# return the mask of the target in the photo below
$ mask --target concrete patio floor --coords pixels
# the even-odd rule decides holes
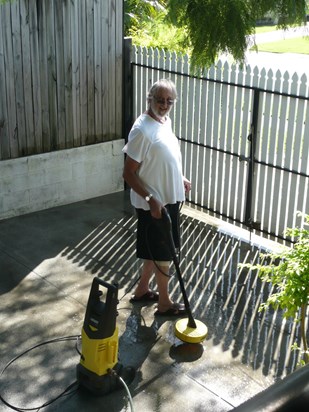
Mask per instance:
[[[154,317],[155,305],[130,304],[129,300],[134,283],[138,280],[140,264],[135,257],[135,219],[126,191],[98,198],[0,221],[0,286],[1,302],[0,325],[1,370],[15,357],[42,342],[68,336],[72,337],[37,347],[21,356],[2,373],[0,394],[7,402],[19,408],[36,408],[56,397],[76,379],[76,366],[79,362],[77,335],[81,333],[88,298],[93,277],[97,276],[109,283],[119,282],[119,298],[117,324],[119,328],[119,361],[125,366],[134,366],[137,371],[135,379],[129,386],[135,411],[147,412],[192,411],[228,412],[296,369],[297,354],[289,349],[297,333],[294,325],[282,319],[279,313],[258,312],[258,308],[269,292],[253,272],[238,268],[238,263],[254,261],[259,258],[259,241],[249,242],[249,235],[247,231],[230,232],[230,227],[212,218],[203,219],[198,212],[184,206],[182,212],[182,249],[180,262],[183,276],[194,317],[208,325],[208,336],[202,344],[185,344],[174,336],[175,319]],[[74,387],[69,393],[43,409],[47,411],[104,411],[117,412],[130,410],[127,392],[123,388],[102,397]],[[170,280],[170,290],[175,301],[183,301],[176,275]],[[12,410],[0,401],[0,411]]]

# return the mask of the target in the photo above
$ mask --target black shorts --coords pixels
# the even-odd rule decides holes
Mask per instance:
[[[180,226],[179,222],[180,208],[180,204],[179,202],[175,204],[165,206],[170,216],[172,225],[171,226],[171,232],[169,229],[169,225],[165,223],[164,219],[156,219],[152,217],[150,211],[146,211],[142,209],[136,209],[138,219],[137,226],[136,257],[144,259],[162,261],[168,261],[173,260],[173,254],[176,249],[180,247]],[[170,231],[172,234],[173,243],[171,246],[170,235]]]

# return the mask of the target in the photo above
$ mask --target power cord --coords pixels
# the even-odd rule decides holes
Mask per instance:
[[[136,411],[134,409],[133,400],[131,394],[127,385],[123,379],[119,375],[118,378],[124,387],[127,393],[130,405],[131,411],[132,412]]]
[[[50,405],[62,397],[71,395],[76,393],[79,385],[77,381],[71,383],[68,387],[57,396],[41,405],[36,407],[28,408],[18,407],[11,404],[0,394],[0,399],[5,405],[14,410],[18,412],[24,412],[37,411]],[[77,352],[81,355],[81,354],[78,348],[78,343],[82,335],[72,335],[48,340],[40,343],[31,347],[22,353],[18,355],[8,362],[1,372],[0,375],[0,380],[6,370],[15,362],[20,358],[31,351],[35,349],[48,344],[67,341],[76,340],[75,348]],[[124,387],[127,393],[130,405],[131,412],[134,412],[133,400],[128,387],[123,379],[112,369],[109,373],[113,373],[119,380]],[[76,386],[75,390],[73,388]]]
[[[62,392],[58,396],[51,400],[44,403],[43,405],[31,408],[27,408],[17,407],[13,405],[6,401],[0,393],[0,400],[7,406],[16,411],[21,412],[40,410],[40,409],[50,405],[62,397],[70,395],[76,392],[77,388],[71,390],[74,386],[78,386],[78,382],[76,381],[71,384]],[[8,362],[1,372],[0,377],[1,378],[6,370],[15,362],[20,358],[31,351],[44,345],[53,343],[79,339],[81,335],[75,335],[73,336],[69,336],[57,338],[45,341],[31,347]]]
[[[116,371],[112,369],[110,369],[109,368],[108,373],[118,378],[121,383],[124,387],[127,393],[130,405],[131,411],[132,412],[134,412],[134,408],[133,401],[131,394],[127,385],[122,377],[116,373]]]

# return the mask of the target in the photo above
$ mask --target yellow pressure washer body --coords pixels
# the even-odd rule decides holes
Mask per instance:
[[[118,361],[118,328],[116,324],[118,297],[118,284],[109,284],[96,276],[93,280],[88,300],[82,331],[82,346],[80,362],[77,366],[77,379],[80,385],[86,388],[95,394],[102,395],[109,393],[121,387],[120,376],[129,384],[133,379],[136,371],[129,367],[124,368]],[[107,290],[105,303],[102,300],[103,293],[99,286],[103,286]]]

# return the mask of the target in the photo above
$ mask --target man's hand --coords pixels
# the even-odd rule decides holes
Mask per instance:
[[[183,177],[183,179],[185,191],[187,194],[191,189],[191,182],[185,177]]]
[[[162,215],[162,210],[164,207],[156,198],[152,197],[149,202],[150,212],[152,217],[157,219],[161,219]]]

